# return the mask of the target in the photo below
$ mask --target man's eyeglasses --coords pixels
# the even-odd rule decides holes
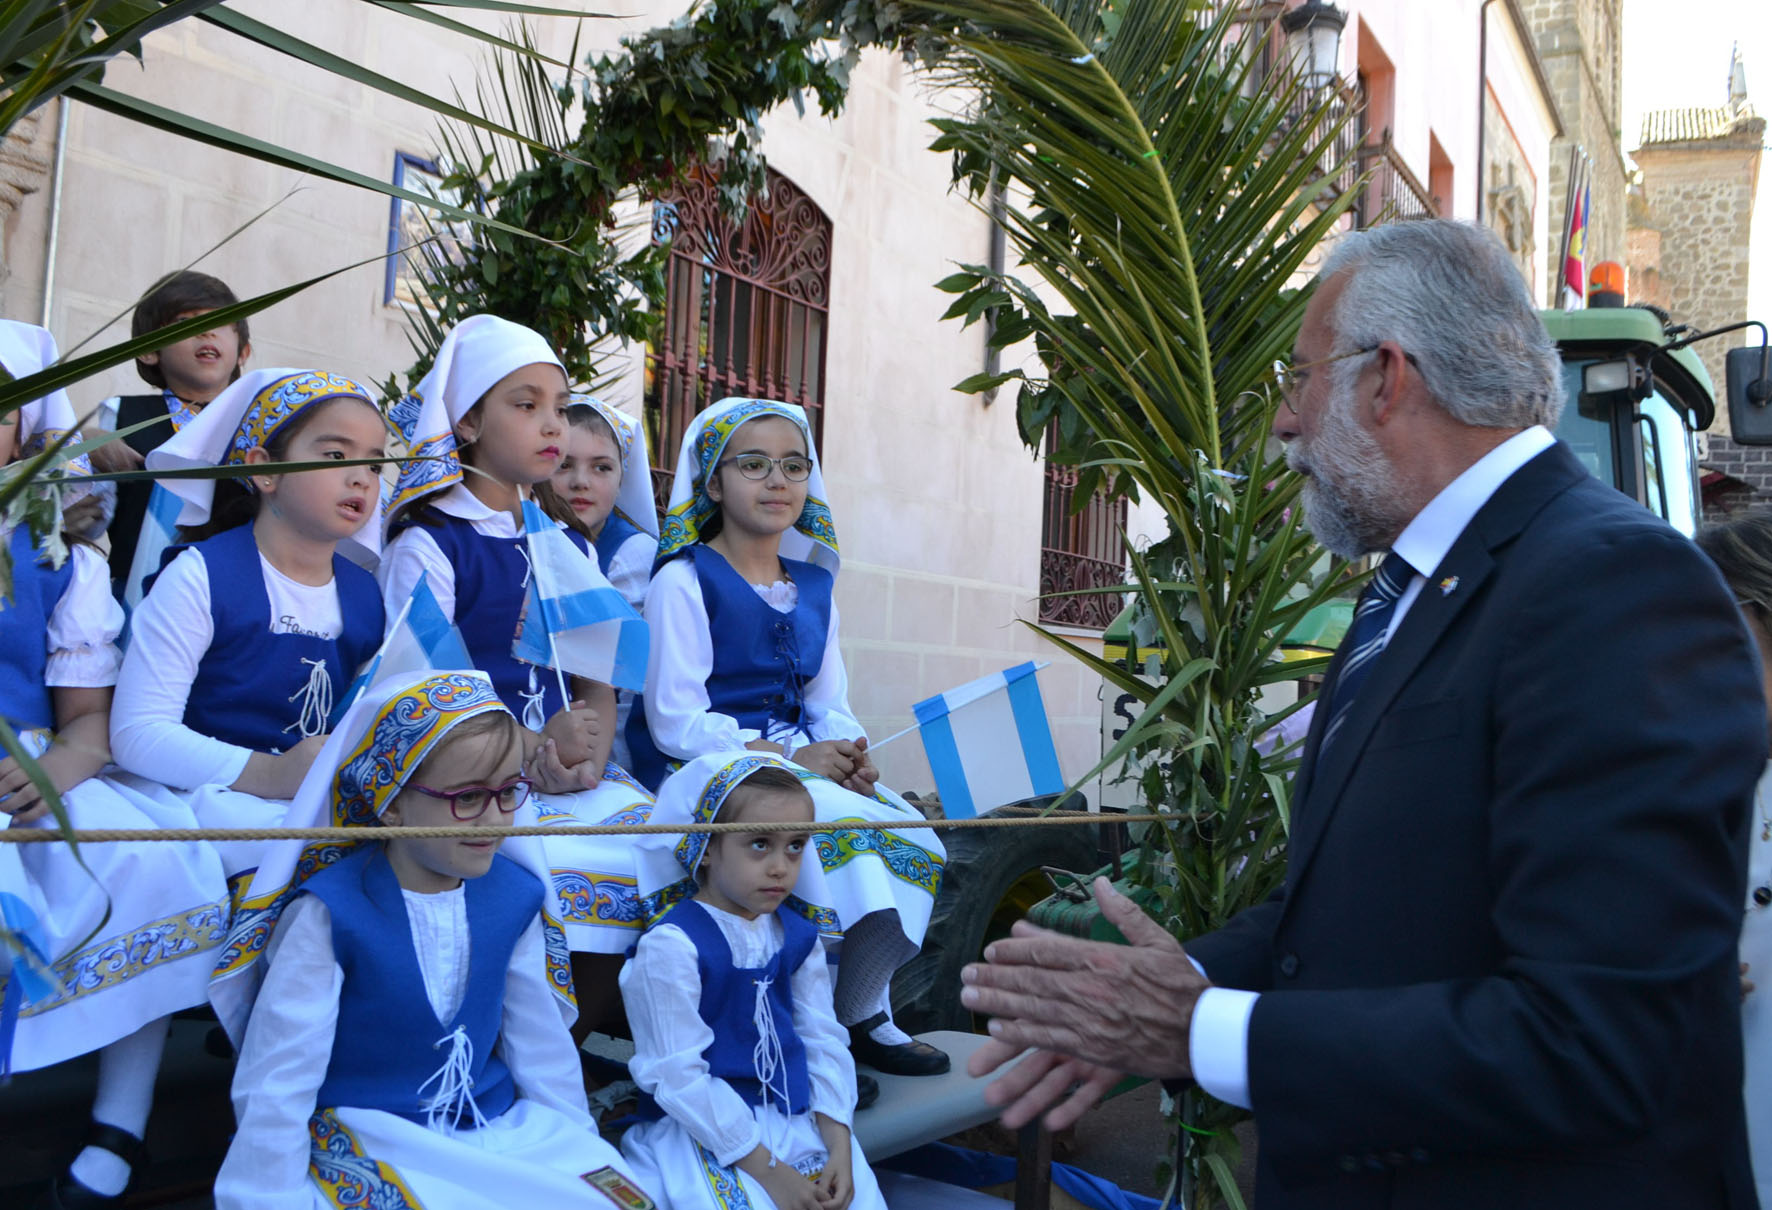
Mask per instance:
[[[792,482],[800,482],[808,479],[813,469],[813,462],[808,456],[792,455],[781,458],[772,458],[759,454],[743,454],[720,460],[716,465],[716,469],[729,464],[735,466],[741,476],[749,480],[758,481],[767,479],[775,467],[779,466],[785,479]]]
[[[503,815],[511,815],[521,807],[532,791],[534,785],[527,777],[518,777],[497,787],[483,786],[469,786],[451,791],[439,791],[409,782],[407,788],[429,797],[448,801],[454,818],[461,822],[471,822],[480,818],[493,803]]]
[[[1276,360],[1273,365],[1274,379],[1284,405],[1293,415],[1297,416],[1296,398],[1303,389],[1309,375],[1313,370],[1348,359],[1367,355],[1377,351],[1381,345],[1376,343],[1350,351],[1298,365],[1290,366],[1281,360]],[[1419,372],[1420,366],[1413,353],[1404,352],[1405,360]]]

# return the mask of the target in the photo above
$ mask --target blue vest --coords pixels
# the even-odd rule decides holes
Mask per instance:
[[[269,597],[251,524],[227,530],[193,547],[202,553],[207,573],[214,630],[212,640],[200,662],[184,714],[185,725],[205,735],[261,752],[285,751],[303,739],[297,726],[311,669],[303,660],[323,660],[331,680],[336,708],[342,709],[344,692],[361,665],[374,654],[383,639],[384,611],[375,576],[335,553],[332,568],[344,626],[339,638],[330,640],[302,634],[273,633]]]
[[[536,688],[543,690],[542,706],[546,718],[565,708],[552,670],[535,668],[514,658],[512,649],[526,603],[525,581],[528,569],[524,537],[506,538],[481,535],[467,519],[439,514],[439,524],[423,526],[453,568],[455,578],[456,622],[474,666],[488,675],[504,704],[521,720],[534,670]],[[589,557],[589,541],[576,531],[566,528],[565,534]]]
[[[53,729],[56,723],[52,693],[45,683],[48,654],[46,636],[51,615],[73,579],[73,554],[71,550],[60,568],[50,568],[33,542],[27,525],[20,523],[9,538],[13,579],[11,599],[0,600],[0,709],[14,730]]]
[[[784,558],[779,561],[798,588],[798,605],[787,615],[770,607],[718,552],[697,542],[686,549],[695,569],[707,615],[713,653],[712,668],[706,684],[711,710],[733,717],[741,728],[758,730],[764,738],[801,724],[804,682],[816,676],[823,662],[829,631],[834,580],[831,572],[811,563]],[[638,695],[627,727],[634,776],[654,792],[668,772],[668,759],[653,743],[645,719],[645,702]]]
[[[471,1092],[482,1115],[489,1121],[506,1111],[514,1099],[514,1079],[498,1052],[507,972],[516,943],[542,908],[543,888],[533,874],[500,854],[485,876],[464,881],[470,937],[469,972],[466,994],[453,1022],[439,1022],[426,994],[401,889],[381,844],[373,843],[309,878],[300,889],[321,899],[330,911],[333,952],[343,975],[332,1054],[315,1102],[317,1108],[348,1107],[382,1110],[423,1124],[426,1102],[435,1085],[421,1097],[417,1091],[442,1065],[449,1051],[436,1043],[461,1026],[472,1045]],[[471,1111],[456,1122],[459,1127],[473,1125]]]
[[[661,917],[653,927],[669,923],[683,930],[695,947],[701,985],[698,1013],[714,1034],[714,1041],[701,1053],[711,1075],[726,1082],[752,1108],[762,1104],[762,1085],[756,1077],[753,1054],[761,1037],[753,1021],[757,983],[766,978],[772,981],[766,994],[785,1061],[770,1089],[770,1101],[791,1114],[804,1114],[810,1108],[810,1086],[804,1043],[793,1030],[792,976],[812,953],[819,940],[816,927],[792,910],[775,913],[784,926],[784,944],[763,968],[736,968],[730,945],[713,918],[698,900],[686,899]],[[664,1116],[652,1097],[642,1094],[639,1113],[647,1121]]]
[[[611,511],[594,545],[600,568],[607,577],[612,559],[628,539],[642,532],[639,528],[618,513]]]

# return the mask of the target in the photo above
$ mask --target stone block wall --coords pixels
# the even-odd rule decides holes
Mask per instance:
[[[1555,306],[1561,265],[1558,261],[1572,147],[1580,146],[1592,162],[1591,203],[1587,250],[1588,266],[1602,260],[1624,261],[1625,251],[1627,171],[1620,144],[1622,37],[1622,0],[1521,0],[1564,123],[1564,135],[1552,143],[1548,179],[1541,188],[1548,212],[1547,299]]]
[[[1747,319],[1750,235],[1764,119],[1741,122],[1727,139],[1651,145],[1634,153],[1642,173],[1643,191],[1652,221],[1659,229],[1659,276],[1666,307],[1675,319],[1704,330]],[[1734,334],[1693,345],[1721,392],[1725,352],[1744,343],[1742,334]],[[1726,418],[1720,418],[1719,431],[1726,431]]]

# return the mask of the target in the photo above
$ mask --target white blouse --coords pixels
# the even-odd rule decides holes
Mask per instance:
[[[311,1207],[308,1123],[332,1053],[343,975],[332,950],[330,912],[322,901],[307,895],[297,897],[284,912],[267,947],[265,980],[249,1017],[231,1090],[239,1128],[216,1182],[216,1196],[241,1205]],[[546,980],[542,928],[539,914],[516,944],[506,974],[499,1051],[511,1071],[519,1096],[543,1103],[594,1133],[576,1053]],[[469,948],[465,907],[459,916],[448,905],[425,904],[423,924],[413,908],[414,899],[464,899],[456,892],[435,896],[403,894],[431,1004],[465,994]],[[447,934],[452,961],[428,951],[433,936]]]
[[[165,567],[131,619],[131,641],[119,675],[111,719],[111,742],[115,762],[127,771],[174,788],[188,789],[211,784],[228,786],[238,779],[254,750],[204,735],[184,725],[183,718],[198,669],[215,636],[208,577],[202,553],[194,548],[183,551]],[[275,569],[259,556],[274,633],[305,633],[332,640],[342,634],[343,616],[335,581],[317,587],[296,582]],[[302,739],[292,730],[288,747]],[[346,686],[336,685],[333,692],[342,693]]]
[[[629,536],[618,548],[611,560],[606,572],[608,580],[637,612],[642,611],[658,546],[656,539],[643,531]]]
[[[706,685],[713,669],[713,644],[706,609],[692,559],[680,556],[658,570],[647,592],[644,614],[651,640],[645,697],[647,723],[655,745],[666,755],[684,759],[741,747],[762,737],[781,742],[781,736],[763,737],[758,730],[740,727],[736,718],[713,710]],[[815,676],[805,682],[800,729],[783,744],[785,755],[810,742],[862,738],[866,733],[848,706],[846,672],[839,648],[839,615],[833,600],[823,658]],[[777,612],[790,612],[798,603],[797,585],[779,581],[769,586],[752,586]]]
[[[100,688],[115,685],[122,656],[116,644],[126,617],[110,591],[108,563],[95,549],[78,543],[68,548],[73,570],[70,581],[48,618],[46,639],[47,657],[44,681],[49,687]]]
[[[714,1041],[714,1032],[699,1015],[700,979],[695,946],[681,929],[667,923],[646,932],[620,974],[620,985],[636,1049],[628,1068],[638,1087],[654,1096],[662,1110],[727,1167],[737,1162],[763,1142],[763,1133],[752,1110],[728,1083],[711,1075],[701,1053]],[[790,977],[794,1009],[792,1029],[804,1045],[811,1088],[810,1108],[846,1125],[851,1124],[856,1097],[855,1071],[846,1032],[836,1021],[830,975],[823,946],[815,943],[808,957]],[[734,963],[741,968],[763,966],[784,944],[784,929],[775,912],[750,920],[703,903],[732,949]]]

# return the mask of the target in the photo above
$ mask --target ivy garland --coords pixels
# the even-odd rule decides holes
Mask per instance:
[[[804,114],[809,94],[827,117],[840,111],[862,49],[896,45],[910,58],[934,61],[938,32],[924,21],[911,30],[896,4],[865,0],[710,0],[666,26],[623,39],[619,53],[591,57],[579,91],[563,85],[553,92],[563,117],[582,104],[583,126],[554,156],[542,156],[507,180],[490,180],[490,163],[450,165],[443,187],[537,240],[488,227],[456,256],[425,255],[425,289],[434,314],[415,316],[419,360],[408,373],[410,386],[423,377],[442,333],[469,314],[489,311],[547,335],[576,383],[595,380],[599,344],[647,340],[662,310],[665,296],[664,248],[651,245],[627,255],[617,246],[616,202],[624,196],[658,197],[692,164],[710,157],[721,160],[719,193],[735,214],[765,187],[760,125],[762,114],[790,100]]]

